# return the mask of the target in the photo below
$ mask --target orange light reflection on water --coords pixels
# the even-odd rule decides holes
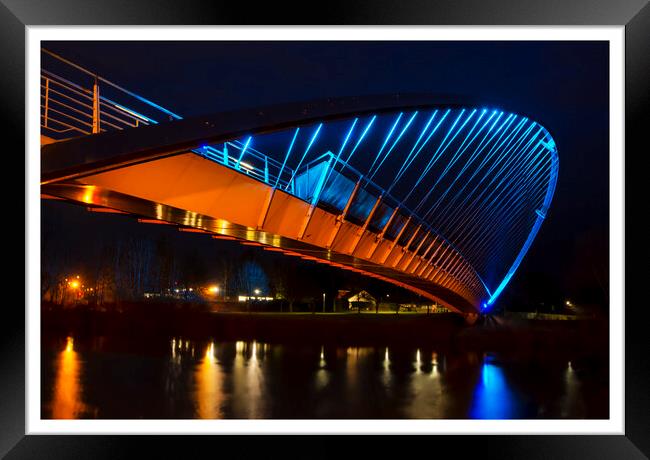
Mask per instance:
[[[216,419],[223,418],[222,406],[223,398],[223,392],[222,387],[223,375],[219,365],[216,361],[214,343],[210,343],[207,347],[206,351],[200,363],[197,365],[195,375],[196,387],[195,396],[197,417],[203,419]]]
[[[86,409],[86,405],[81,401],[82,391],[82,387],[80,382],[81,366],[81,362],[77,352],[74,351],[74,341],[72,337],[66,337],[66,348],[59,353],[57,364],[57,370],[55,378],[52,403],[52,418],[57,419],[77,419]]]

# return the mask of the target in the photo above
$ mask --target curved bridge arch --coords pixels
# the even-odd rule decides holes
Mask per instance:
[[[429,97],[396,95],[383,98],[351,98],[219,114],[93,135],[46,145],[42,149],[43,193],[88,204],[99,205],[247,241],[361,272],[405,287],[460,311],[478,311],[494,303],[519,266],[547,214],[555,188],[559,166],[556,145],[546,129],[526,117],[489,108],[440,104]]]

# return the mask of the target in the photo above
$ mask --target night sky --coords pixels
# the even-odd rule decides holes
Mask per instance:
[[[456,95],[506,110],[527,115],[547,128],[556,141],[560,160],[559,178],[551,208],[537,238],[506,291],[511,293],[525,291],[531,278],[544,279],[549,290],[558,290],[564,295],[574,295],[580,289],[607,293],[608,235],[608,181],[609,113],[608,42],[216,42],[46,42],[43,46],[185,117],[243,108],[334,97],[400,93],[427,93]],[[86,212],[56,203],[44,203],[44,226],[79,227],[98,235],[111,229],[110,219],[85,219]],[[606,303],[606,296],[590,295],[589,302]]]

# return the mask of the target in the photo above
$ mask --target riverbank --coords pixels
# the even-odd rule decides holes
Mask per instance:
[[[43,336],[59,336],[67,334],[78,336],[119,336],[135,338],[172,337],[179,336],[199,340],[255,340],[268,343],[300,343],[313,344],[403,346],[426,346],[494,351],[516,348],[566,350],[607,353],[608,344],[608,324],[601,320],[560,321],[518,318],[483,317],[474,325],[468,325],[462,316],[451,314],[379,313],[216,313],[185,306],[146,303],[132,305],[119,311],[112,310],[98,311],[85,308],[63,309],[43,306],[41,322]]]

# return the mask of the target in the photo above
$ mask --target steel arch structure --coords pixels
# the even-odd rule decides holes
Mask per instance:
[[[446,283],[475,305],[485,309],[494,303],[516,271],[537,234],[551,203],[558,175],[559,161],[554,140],[545,128],[524,116],[486,108],[432,106],[417,110],[384,110],[382,114],[351,117],[342,120],[314,122],[271,134],[246,136],[216,145],[203,144],[196,153],[266,182],[309,203],[310,207],[297,237],[304,240],[315,209],[320,208],[336,213],[336,224],[327,239],[315,243],[328,249],[337,246],[337,239],[348,240],[337,249],[354,255],[365,242],[368,249],[365,259],[392,266],[435,282]],[[339,237],[347,222],[361,226],[361,230]],[[309,156],[315,144],[326,153]],[[382,243],[387,241],[389,249],[381,251]],[[304,144],[298,147],[302,129]],[[371,133],[373,126],[378,133],[373,137]]]
[[[332,99],[320,102],[260,108],[185,119],[163,108],[164,114],[175,121],[159,122],[151,115],[108,100],[98,101],[137,120],[116,130],[105,124],[103,129],[71,139],[49,139],[42,149],[42,193],[94,206],[101,206],[201,231],[355,271],[388,281],[440,302],[457,311],[478,312],[492,306],[519,267],[548,213],[558,176],[559,160],[555,142],[545,127],[525,116],[483,106],[440,103],[440,98],[420,95],[396,95],[381,97]],[[48,132],[48,115],[46,109],[44,135],[54,138],[58,135]],[[93,126],[100,128],[100,113],[93,114]]]

